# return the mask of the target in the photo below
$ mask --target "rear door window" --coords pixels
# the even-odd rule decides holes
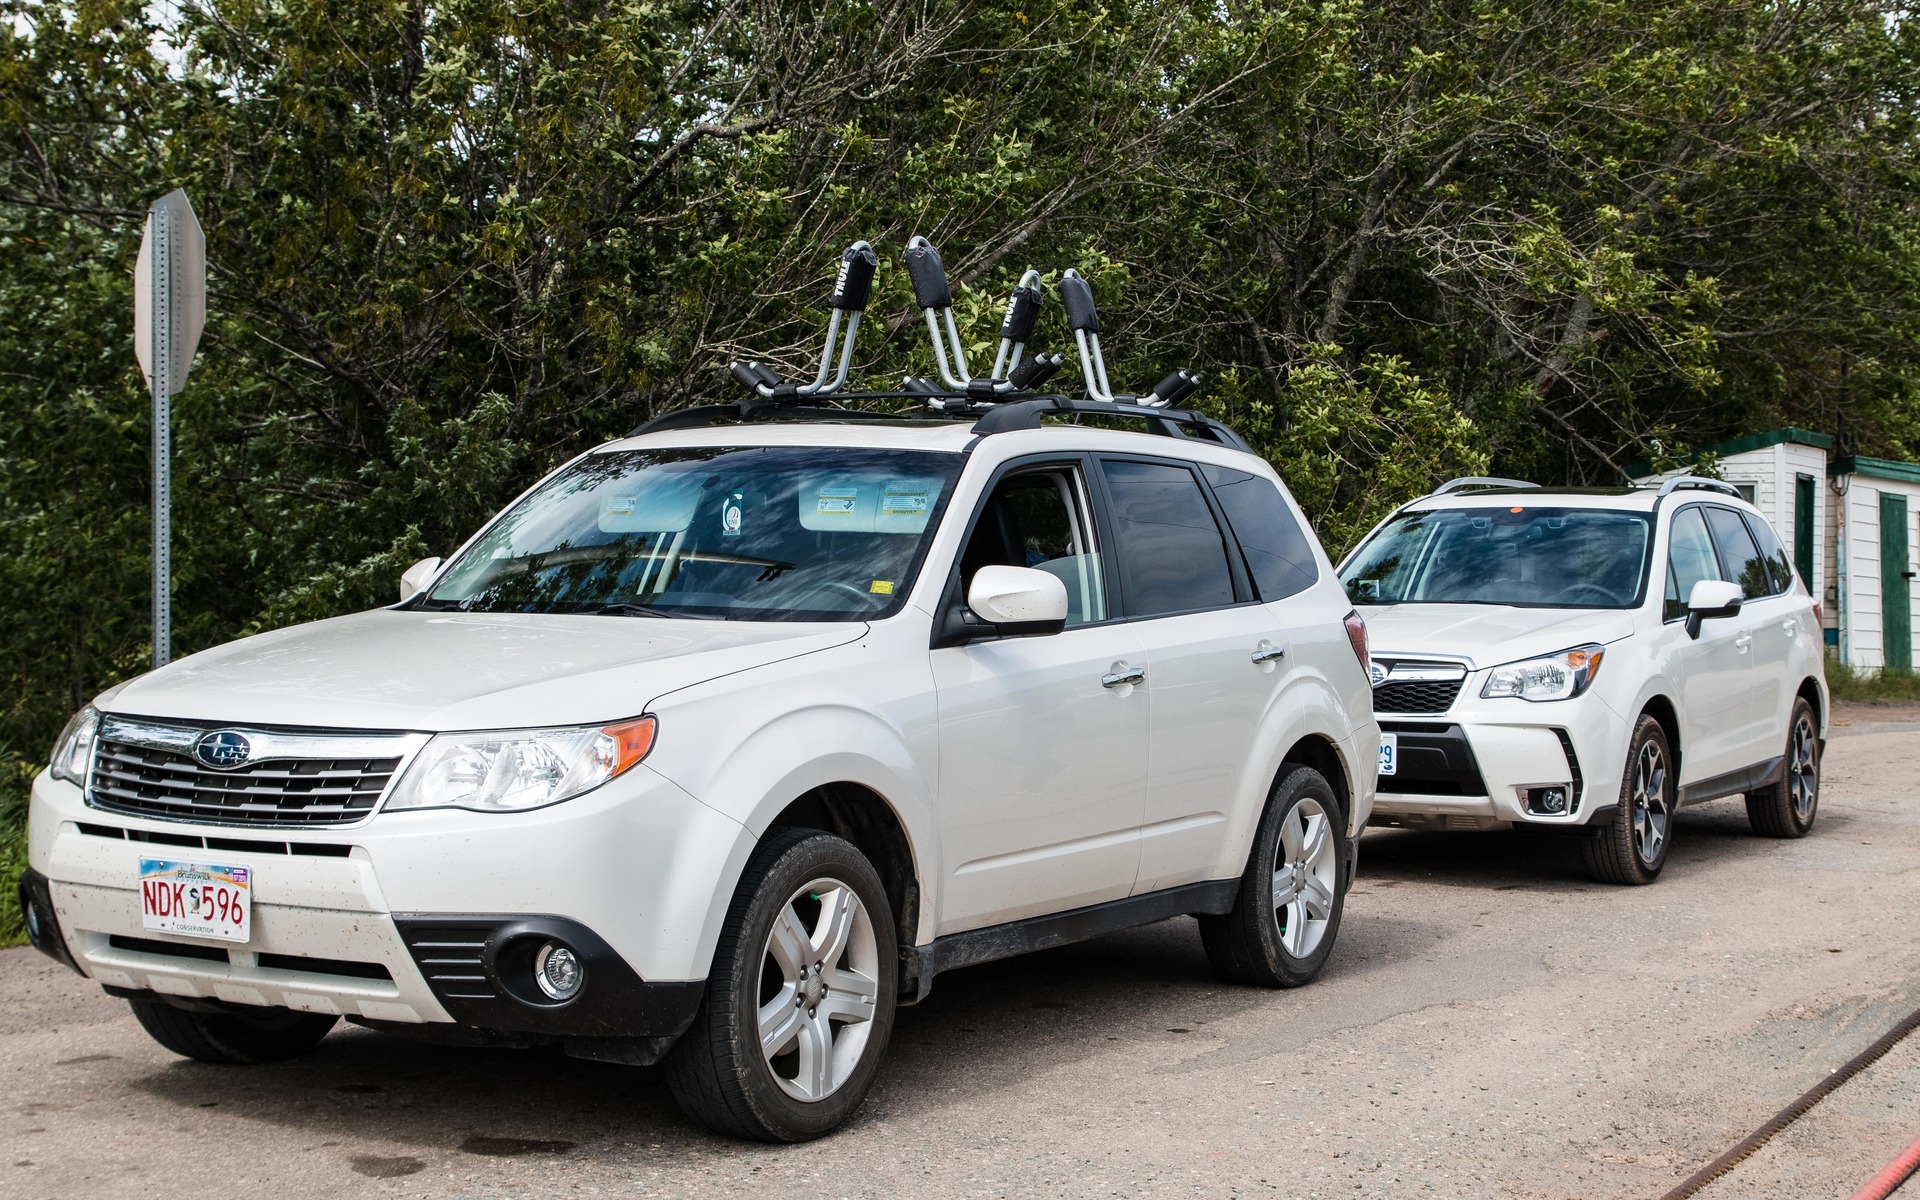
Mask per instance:
[[[1224,538],[1197,477],[1185,466],[1124,460],[1102,460],[1101,466],[1112,511],[1112,539],[1117,548],[1130,616],[1150,616],[1222,607],[1237,602]]]
[[[1215,465],[1201,466],[1227,519],[1228,524],[1244,555],[1260,599],[1272,602],[1295,594],[1311,586],[1317,580],[1317,569],[1308,538],[1274,483],[1252,473]]]
[[[1772,595],[1774,587],[1768,566],[1739,512],[1717,506],[1707,506],[1704,510],[1707,523],[1718,551],[1723,577],[1741,584],[1744,597],[1750,599]]]

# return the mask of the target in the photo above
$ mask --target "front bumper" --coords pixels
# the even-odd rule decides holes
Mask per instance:
[[[398,1025],[450,1024],[558,1038],[670,1037],[685,1028],[698,1002],[711,953],[701,934],[745,830],[641,766],[596,793],[531,813],[503,815],[445,811],[381,814],[353,828],[231,827],[134,817],[88,808],[77,787],[42,774],[32,789],[29,886],[41,897],[54,927],[45,948],[110,989],[198,1002],[280,1007]],[[253,871],[252,938],[244,945],[146,931],[142,924],[136,881],[143,856],[247,866]],[[586,965],[587,983],[575,1000],[555,1005],[537,993],[522,960],[547,937],[567,942]]]
[[[1625,725],[1595,696],[1545,704],[1505,699],[1476,705],[1462,703],[1443,714],[1412,716],[1380,715],[1381,729],[1399,736],[1400,772],[1380,779],[1371,824],[1430,829],[1490,829],[1510,824],[1544,827],[1580,827],[1609,820],[1617,798],[1618,770],[1624,756]],[[1554,786],[1569,789],[1568,811],[1550,814],[1530,807],[1529,792]]]

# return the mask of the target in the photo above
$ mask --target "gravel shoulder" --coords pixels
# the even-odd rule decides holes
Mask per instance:
[[[0,952],[0,1078],[5,1080],[0,1196],[170,1195],[213,1190],[293,1197],[550,1195],[563,1191],[692,1197],[772,1190],[789,1197],[1192,1195],[1654,1197],[1734,1143],[1920,1003],[1920,705],[1836,712],[1819,827],[1808,840],[1781,843],[1751,836],[1738,800],[1683,812],[1667,875],[1653,888],[1616,889],[1587,882],[1574,843],[1542,836],[1369,831],[1339,948],[1323,980],[1297,992],[1263,992],[1215,982],[1188,919],[942,977],[928,1002],[901,1014],[892,1058],[871,1101],[845,1132],[807,1147],[767,1148],[717,1142],[679,1117],[657,1072],[580,1062],[546,1051],[451,1051],[348,1028],[297,1064],[227,1070],[176,1060],[146,1039],[119,1002],[27,949]],[[1703,1196],[1847,1195],[1920,1132],[1920,1036],[1853,1080]]]

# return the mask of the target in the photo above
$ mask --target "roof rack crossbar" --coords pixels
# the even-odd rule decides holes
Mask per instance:
[[[1059,414],[1086,414],[1144,420],[1150,432],[1174,436],[1195,436],[1240,450],[1250,451],[1248,444],[1228,426],[1196,410],[1161,408],[1121,401],[1082,400],[1061,396],[1045,396],[1033,399],[999,404],[987,409],[972,426],[976,433],[986,435],[1040,428],[1043,416]]]
[[[1742,496],[1737,487],[1725,481],[1690,475],[1680,475],[1669,478],[1660,484],[1656,495],[1657,499],[1665,498],[1674,492],[1683,488],[1715,491],[1737,497]]]
[[[1540,485],[1532,482],[1500,477],[1459,477],[1442,484],[1430,494],[1437,496],[1445,495],[1475,487],[1498,488],[1520,488],[1537,489]]]

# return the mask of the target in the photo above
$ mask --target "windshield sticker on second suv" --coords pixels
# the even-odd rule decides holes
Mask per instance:
[[[855,512],[859,494],[857,488],[837,488],[829,490],[823,490],[817,494],[816,513],[824,515],[850,515]]]

